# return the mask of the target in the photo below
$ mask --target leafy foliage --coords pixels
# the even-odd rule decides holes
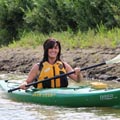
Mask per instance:
[[[24,30],[25,26],[25,20],[24,22],[25,13],[28,9],[32,9],[33,6],[32,6],[30,2],[32,1],[30,0],[5,0],[3,1],[1,0],[0,3],[1,4],[0,9],[1,13],[0,11],[0,22],[1,20],[0,24],[1,28],[0,26],[0,44],[2,44],[6,45],[13,41],[15,39],[19,39],[21,32]]]
[[[19,40],[23,33],[27,31],[35,31],[47,34],[54,32],[68,31],[77,32],[79,31],[84,32],[88,31],[89,29],[93,29],[96,31],[98,31],[101,24],[107,28],[107,30],[116,27],[120,27],[120,1],[118,0],[4,0],[0,0],[0,42],[1,46],[2,44],[6,45],[13,41],[14,40]]]

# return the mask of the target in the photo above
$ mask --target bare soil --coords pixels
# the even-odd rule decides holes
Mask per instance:
[[[39,62],[42,59],[43,51],[41,46],[35,49],[29,48],[8,48],[0,49],[0,69],[1,73],[5,72],[6,73],[12,72],[19,73],[19,72],[24,73],[28,73],[34,64]],[[73,68],[77,66],[82,68],[93,65],[98,64],[111,59],[118,55],[120,52],[120,47],[118,47],[114,49],[106,48],[94,48],[82,49],[78,48],[74,49],[69,49],[69,48],[62,50],[62,52],[61,59],[69,63]],[[101,66],[87,70],[83,73],[84,75],[84,77],[95,79],[111,80],[115,80],[120,81],[120,64],[113,64],[108,66],[108,65]]]

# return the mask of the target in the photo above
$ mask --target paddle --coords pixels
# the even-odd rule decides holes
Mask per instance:
[[[108,61],[107,61],[97,64],[83,68],[81,68],[81,72],[82,71],[93,68],[104,65],[108,64],[106,65],[110,64],[119,63],[120,61],[120,53],[119,55],[112,59]],[[71,72],[64,74],[57,75],[53,77],[49,78],[39,81],[33,82],[25,86],[27,87],[40,83],[44,82],[45,81],[49,81],[53,79],[55,79],[69,75],[75,73],[75,71],[71,71]],[[19,88],[21,87],[16,87],[18,88],[14,88],[7,91],[10,92],[12,92],[13,91],[21,89]]]

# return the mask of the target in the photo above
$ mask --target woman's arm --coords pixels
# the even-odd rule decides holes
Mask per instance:
[[[70,75],[69,76],[69,77],[77,82],[80,82],[83,78],[82,74],[80,70],[81,69],[76,67],[74,70],[68,63],[64,62],[64,63],[66,70],[67,73],[73,71],[74,71],[76,72]]]
[[[26,85],[32,82],[33,82],[33,81],[35,78],[39,73],[39,68],[38,64],[35,64],[30,71],[28,75],[27,80],[24,81],[20,86],[20,88],[26,90],[24,89],[28,89],[24,86]]]

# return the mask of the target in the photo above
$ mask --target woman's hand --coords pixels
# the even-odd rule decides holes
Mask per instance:
[[[21,90],[22,89],[25,90],[29,87],[26,87],[27,83],[26,81],[24,82],[19,86]]]
[[[82,74],[80,70],[80,68],[76,67],[75,69],[74,67],[75,75],[77,75],[77,82],[80,82],[81,81],[83,77]]]
[[[74,69],[76,75],[80,75],[80,68],[77,67],[75,68]]]

